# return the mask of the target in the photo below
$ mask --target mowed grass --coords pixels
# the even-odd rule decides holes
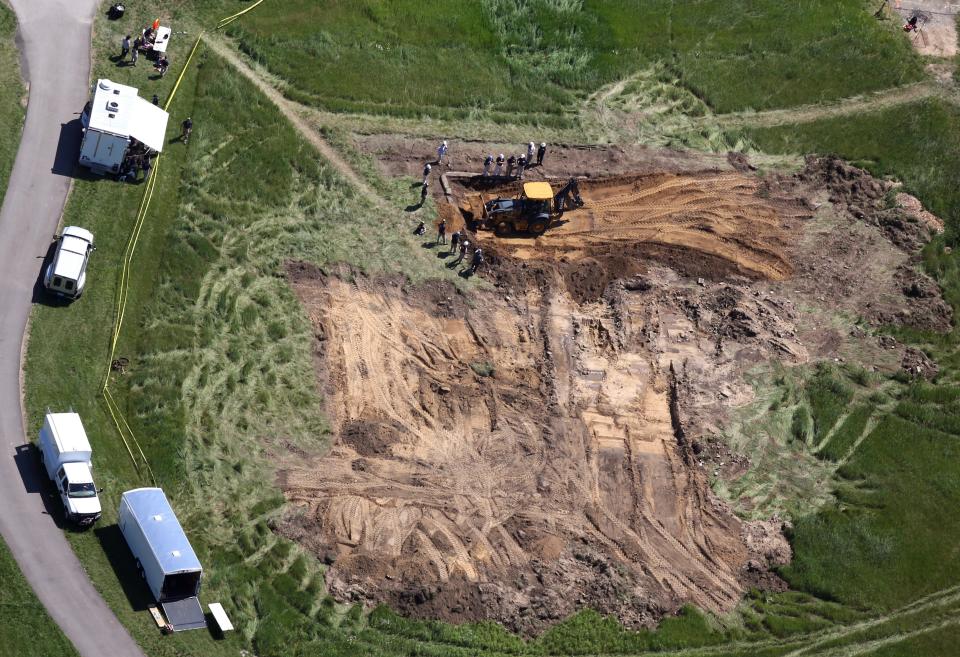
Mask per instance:
[[[839,98],[911,82],[924,75],[919,61],[893,22],[878,22],[861,0],[807,0],[802,2],[702,0],[681,3],[663,0],[638,3],[625,0],[476,0],[317,2],[311,0],[291,0],[264,5],[227,29],[245,52],[283,80],[289,97],[327,109],[437,118],[470,117],[479,112],[507,113],[522,123],[557,124],[556,117],[575,110],[584,95],[660,61],[672,67],[680,80],[717,112],[784,107]]]
[[[73,647],[50,617],[22,575],[6,544],[0,539],[0,657],[70,657],[77,654]]]
[[[19,144],[25,115],[23,102],[27,91],[20,76],[19,57],[15,42],[16,22],[14,14],[7,6],[0,4],[0,123],[4,128],[0,133],[0,205],[6,190],[8,180]]]

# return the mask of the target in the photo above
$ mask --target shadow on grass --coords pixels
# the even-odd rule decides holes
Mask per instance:
[[[405,207],[405,211],[408,212],[413,212],[423,207],[423,203],[421,200],[421,202],[414,204],[409,205]]]
[[[116,576],[133,611],[144,611],[151,605],[155,604],[152,594],[145,581],[140,575],[137,569],[135,560],[118,525],[114,524],[96,528],[94,533]]]

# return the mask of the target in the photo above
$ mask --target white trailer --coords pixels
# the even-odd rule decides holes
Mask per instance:
[[[101,506],[92,474],[92,450],[79,415],[73,412],[63,413],[48,412],[39,434],[40,455],[48,476],[55,484],[62,501],[67,519],[82,526],[89,526],[101,517]]]
[[[142,149],[149,154],[162,152],[169,115],[165,111],[139,96],[136,88],[101,79],[94,85],[92,98],[81,114],[83,133],[79,163],[99,174],[111,173],[118,174],[123,172],[125,160],[132,150]]]
[[[117,522],[135,559],[138,570],[163,610],[169,624],[177,631],[206,627],[206,621],[198,599],[202,575],[202,567],[163,491],[158,488],[139,488],[122,493]]]

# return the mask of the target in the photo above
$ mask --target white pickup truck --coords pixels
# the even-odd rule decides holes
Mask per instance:
[[[45,271],[43,282],[45,287],[55,294],[71,299],[79,298],[83,291],[85,284],[87,266],[91,252],[95,250],[93,234],[85,229],[75,226],[69,226],[64,229],[57,242],[57,246],[52,260]]]
[[[48,412],[39,435],[40,455],[48,476],[54,483],[61,498],[67,519],[81,526],[89,526],[101,517],[101,507],[97,489],[94,483],[91,470],[92,451],[79,415],[73,412],[63,413]]]

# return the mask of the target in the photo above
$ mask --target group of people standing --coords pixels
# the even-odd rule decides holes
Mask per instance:
[[[495,158],[491,153],[485,157],[483,167],[483,176],[488,177],[493,176],[523,179],[525,171],[534,166],[543,166],[547,145],[543,142],[538,146],[532,141],[527,144],[526,152],[508,158],[502,153]],[[458,266],[471,253],[469,264],[461,273],[467,275],[473,275],[484,262],[484,255],[480,246],[473,246],[469,240],[467,230],[453,232],[450,241],[448,256],[458,255],[457,259],[449,266]],[[423,166],[420,194],[420,207],[424,204],[429,193],[430,179],[434,166],[442,166],[446,158],[449,167],[448,155],[449,151],[448,141],[444,140],[436,148],[437,158]],[[438,225],[437,245],[447,244],[446,233],[446,222],[442,217]],[[416,235],[423,235],[426,229],[425,224],[421,221],[415,231]]]
[[[470,252],[471,254],[468,266],[460,271],[461,275],[473,275],[485,261],[483,252],[481,247],[473,245],[469,240],[467,230],[456,231],[451,235],[447,257],[457,255],[456,259],[447,266],[452,268],[461,264]],[[446,221],[442,217],[437,227],[439,231],[434,245],[447,244],[446,235]],[[421,221],[415,231],[415,235],[422,236],[426,231],[425,223]]]
[[[130,182],[137,182],[140,178],[141,170],[143,173],[143,181],[148,178],[153,165],[153,159],[156,157],[157,153],[149,148],[144,144],[135,139],[131,139],[131,144],[122,164],[119,177],[121,181]]]
[[[146,27],[141,31],[141,35],[131,41],[131,35],[125,35],[121,40],[121,51],[118,61],[118,65],[126,61],[128,54],[130,58],[130,65],[136,66],[141,52],[149,53],[153,51],[159,20],[152,25]],[[159,54],[153,66],[163,78],[170,66],[168,55],[164,52]]]
[[[488,154],[484,161],[483,176],[504,176],[522,179],[526,170],[534,166],[542,166],[547,148],[546,143],[541,142],[538,148],[532,140],[527,146],[526,152],[516,156],[512,155],[508,158],[501,152],[495,159],[492,154]]]

